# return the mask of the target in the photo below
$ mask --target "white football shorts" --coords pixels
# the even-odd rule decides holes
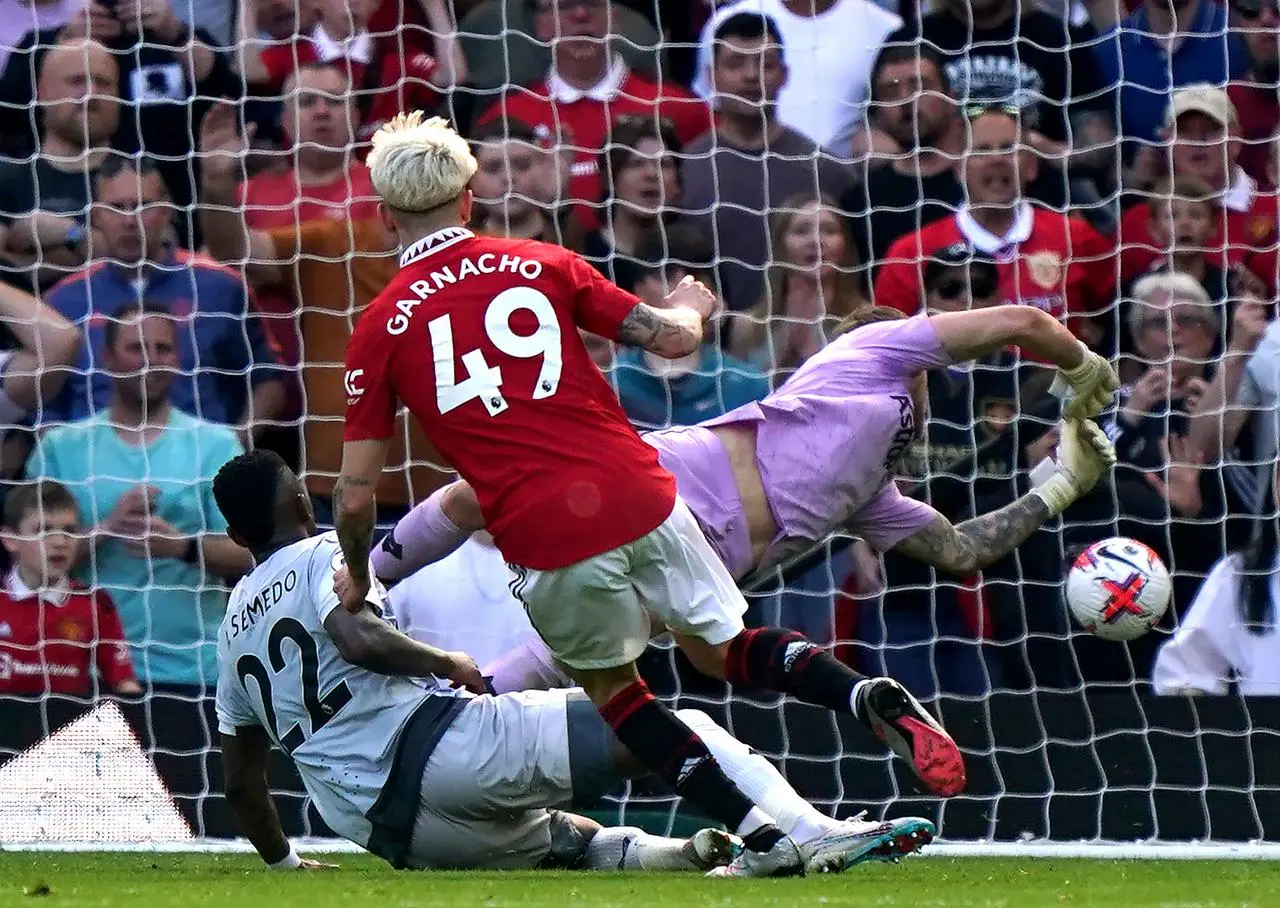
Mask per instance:
[[[711,547],[687,505],[678,497],[671,515],[657,528],[638,540],[564,568],[542,571],[511,565],[517,576],[512,590],[524,604],[532,625],[560,661],[571,668],[588,670],[621,667],[637,660],[652,636],[652,619],[676,633],[701,639],[712,646],[726,643],[742,632],[746,602],[731,575]]]
[[[592,804],[622,780],[615,758],[613,736],[581,689],[560,689],[471,698],[436,745],[423,773],[419,808],[407,863],[415,869],[530,869],[538,866],[551,849],[550,810]]]

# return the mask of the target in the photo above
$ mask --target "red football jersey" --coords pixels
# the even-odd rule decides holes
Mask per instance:
[[[610,126],[617,117],[627,115],[667,118],[682,143],[687,144],[713,127],[712,115],[706,102],[674,83],[656,84],[628,70],[619,60],[601,85],[570,100],[556,98],[546,79],[528,86],[514,88],[480,115],[476,126],[501,118],[522,122],[535,130],[541,138],[573,147],[575,152],[568,192],[570,200],[581,203],[577,213],[585,225],[592,229],[600,223],[599,207],[591,207],[604,196],[598,160],[608,140]]]
[[[1032,305],[1060,318],[1103,312],[1117,294],[1114,244],[1083,220],[1032,206],[1032,222],[1027,238],[1000,251],[995,257],[1000,278],[1000,304]],[[898,239],[889,249],[875,281],[874,294],[876,304],[892,306],[909,315],[918,314],[924,302],[923,272],[929,258],[951,245],[968,241],[955,214]]]
[[[675,481],[631,427],[612,388],[592,362],[577,328],[615,340],[621,322],[638,302],[573,253],[541,242],[476,236],[462,227],[441,230],[404,250],[399,274],[360,317],[348,347],[345,381],[348,398],[345,440],[385,439],[392,435],[398,400],[408,408],[437,449],[474,488],[496,545],[509,562],[542,571],[564,567],[636,540],[660,525],[675,507]]]
[[[1225,270],[1238,265],[1247,264],[1256,251],[1274,246],[1277,229],[1277,198],[1272,192],[1254,192],[1248,212],[1222,209],[1215,212],[1215,229],[1206,243],[1210,262]],[[1147,272],[1161,255],[1149,232],[1150,211],[1149,203],[1143,202],[1130,207],[1123,215],[1120,222],[1121,264],[1123,279],[1128,280]]]
[[[1272,178],[1268,172],[1273,153],[1273,138],[1280,123],[1280,94],[1273,85],[1257,85],[1246,82],[1235,82],[1227,86],[1227,93],[1237,113],[1239,124],[1239,133],[1242,146],[1238,163],[1261,186],[1271,186]]]
[[[91,692],[91,681],[95,665],[105,684],[111,688],[134,678],[131,657],[115,607],[106,593],[78,588],[69,589],[61,604],[33,594],[19,596],[9,591],[6,584],[0,584],[0,694],[33,695],[52,693],[83,696]]]

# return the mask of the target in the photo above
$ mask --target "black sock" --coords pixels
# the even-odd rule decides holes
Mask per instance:
[[[767,689],[789,694],[802,701],[844,713],[853,713],[852,697],[855,686],[866,677],[853,670],[797,632],[775,628],[745,630],[730,643],[726,664],[726,681],[737,687]]]
[[[643,681],[636,681],[600,708],[600,713],[624,746],[682,797],[714,819],[725,825],[731,833],[737,833],[754,805],[725,774],[700,737],[653,696]],[[750,850],[767,852],[784,834],[773,825],[766,825],[748,834]]]

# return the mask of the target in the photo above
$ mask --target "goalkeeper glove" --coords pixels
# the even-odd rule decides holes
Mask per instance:
[[[1038,495],[1046,504],[1052,516],[1057,516],[1082,495],[1093,487],[1105,471],[1117,462],[1115,449],[1103,430],[1092,421],[1068,420],[1062,424],[1056,457],[1044,461],[1031,472],[1032,494]]]
[[[1112,399],[1119,384],[1118,377],[1108,361],[1094,352],[1085,350],[1082,362],[1074,368],[1060,370],[1055,386],[1059,388],[1065,383],[1070,389],[1070,394],[1066,397],[1063,415],[1068,419],[1088,419],[1100,413]]]

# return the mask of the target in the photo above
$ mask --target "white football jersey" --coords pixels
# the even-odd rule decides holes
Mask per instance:
[[[238,727],[259,725],[291,756],[318,811],[334,832],[363,846],[367,844],[372,826],[365,816],[379,796],[391,770],[398,736],[408,719],[428,696],[457,696],[455,692],[432,679],[420,681],[377,674],[346,662],[324,628],[324,619],[341,604],[333,590],[333,574],[344,563],[336,534],[330,533],[303,540],[279,550],[238,583],[232,593],[218,638],[219,673],[216,704],[220,732],[233,736]],[[376,584],[369,599],[387,614],[384,591]]]
[[[515,576],[496,547],[473,537],[449,556],[406,577],[390,590],[389,599],[396,623],[402,631],[414,639],[441,649],[467,652],[482,667],[510,651],[534,633],[522,603],[510,592]]]

